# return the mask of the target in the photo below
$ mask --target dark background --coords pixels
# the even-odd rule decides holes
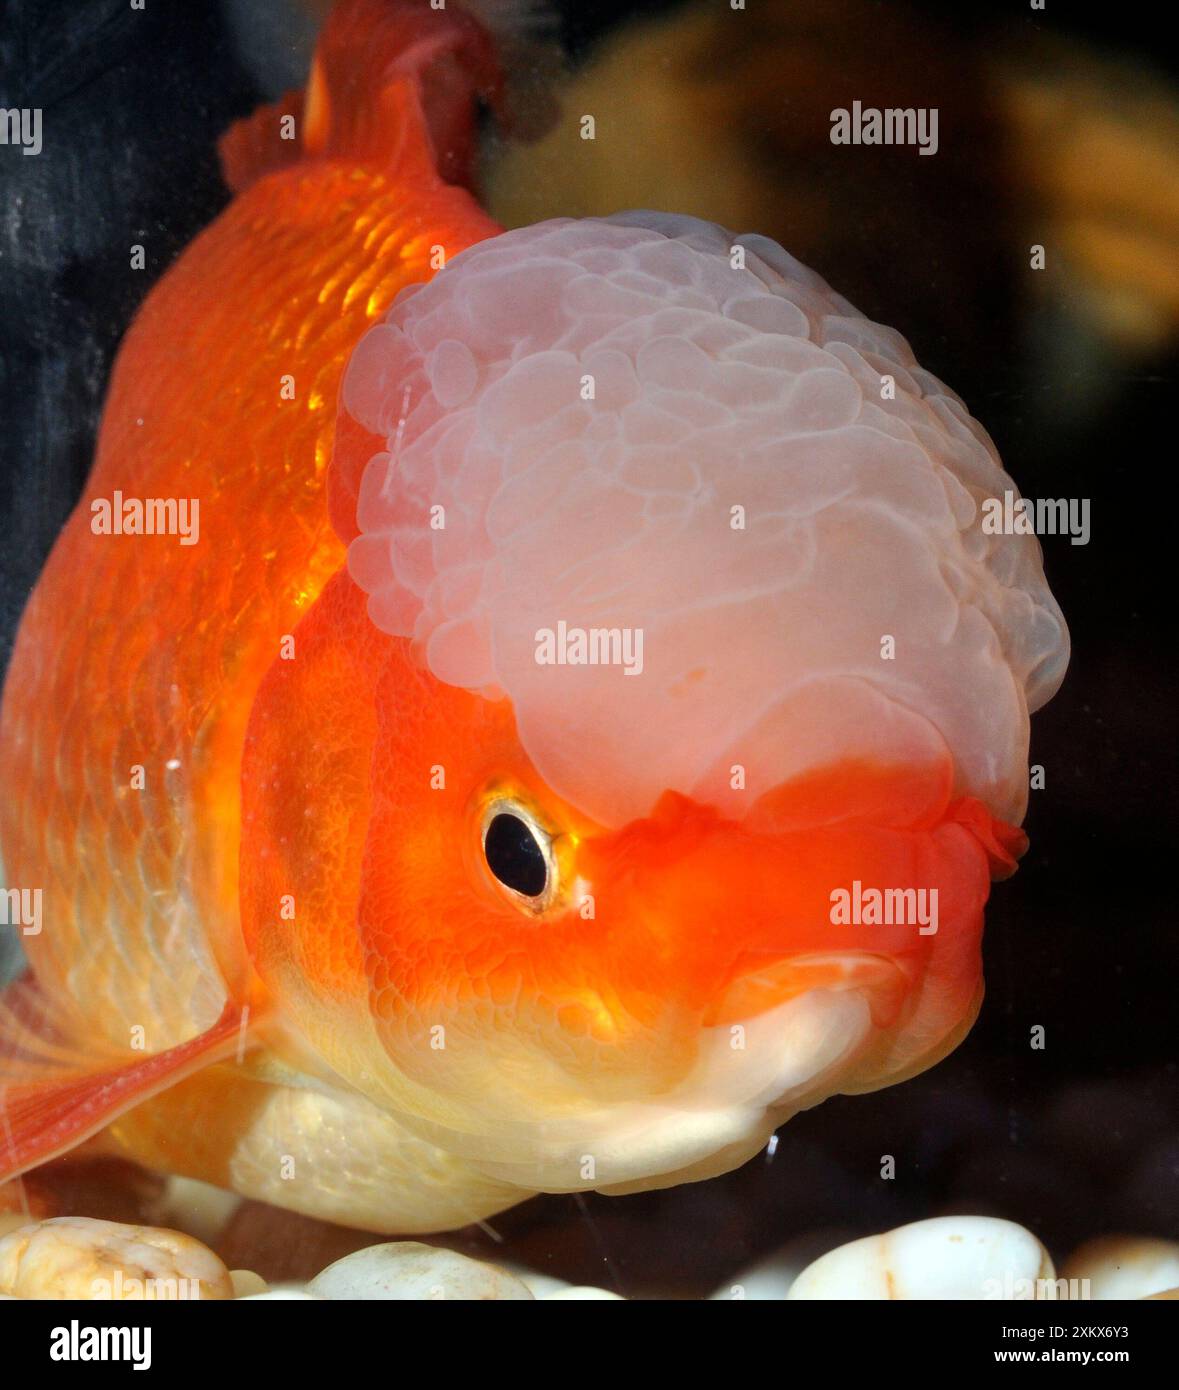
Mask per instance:
[[[1120,1230],[1179,1238],[1179,1116],[1176,1061],[1175,700],[1172,476],[1176,461],[1175,347],[1141,358],[1104,359],[1101,408],[1078,411],[1076,393],[1089,388],[1084,371],[1040,374],[1012,344],[1021,327],[1015,297],[988,288],[988,329],[956,342],[953,326],[978,304],[944,302],[944,332],[877,276],[857,299],[836,265],[816,264],[867,313],[908,333],[920,361],[950,382],[987,426],[1025,495],[1091,498],[1093,535],[1087,547],[1045,538],[1046,570],[1073,632],[1073,661],[1061,694],[1034,720],[1032,761],[1046,766],[1047,788],[1034,794],[1027,824],[1032,846],[1015,879],[994,891],[985,942],[988,997],[976,1029],[952,1057],[922,1078],[870,1096],[835,1099],[783,1128],[776,1152],[719,1181],[629,1199],[541,1198],[494,1222],[529,1261],[586,1282],[700,1293],[791,1236],[828,1225],[864,1232],[951,1210],[995,1213],[1027,1224],[1058,1255],[1088,1236]],[[22,605],[89,468],[106,379],[120,337],[150,285],[227,199],[216,168],[215,137],[301,61],[280,46],[250,61],[215,3],[151,1],[141,14],[122,0],[11,0],[0,8],[0,105],[45,107],[45,152],[35,160],[0,146],[0,662],[5,661]],[[954,5],[955,36],[975,56],[1012,42],[1020,26],[1041,24],[1157,69],[1165,46],[1141,7],[1051,5],[1048,21],[1020,6]],[[676,6],[561,1],[562,34],[575,60],[619,19]],[[131,243],[147,246],[147,272],[127,270]],[[881,1154],[896,1155],[896,1180],[879,1179]],[[1030,1028],[1046,1027],[1046,1051],[1029,1048]],[[981,282],[995,273],[990,258],[976,267]]]

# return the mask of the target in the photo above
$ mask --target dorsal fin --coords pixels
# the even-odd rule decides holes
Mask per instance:
[[[452,4],[435,10],[427,0],[341,0],[330,14],[319,37],[306,93],[291,92],[229,128],[219,147],[226,182],[237,193],[263,175],[305,159],[343,158],[404,176],[468,184],[474,157],[477,101],[484,100],[496,109],[502,108],[503,80],[492,37],[470,14]]]

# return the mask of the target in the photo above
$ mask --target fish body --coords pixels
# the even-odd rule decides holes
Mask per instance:
[[[457,11],[352,0],[329,19],[307,93],[235,130],[223,153],[236,198],[149,295],[118,356],[90,481],[29,602],[5,685],[0,747],[0,833],[8,884],[44,887],[44,930],[24,939],[32,973],[4,996],[0,1173],[16,1173],[85,1141],[309,1213],[390,1232],[442,1229],[484,1217],[537,1191],[634,1190],[724,1172],[757,1151],[777,1123],[827,1095],[888,1085],[941,1058],[967,1031],[981,1002],[979,939],[988,887],[1021,853],[1028,710],[1059,683],[1067,642],[1030,537],[980,545],[971,501],[1005,479],[990,442],[894,334],[870,324],[772,244],[747,237],[751,267],[731,264],[719,229],[645,213],[503,233],[465,190],[474,93],[498,94],[495,60],[485,31]],[[200,536],[108,534],[95,520],[115,499],[192,501]],[[909,418],[873,405],[862,376],[892,366]],[[891,628],[922,650],[898,676],[878,677]],[[635,681],[609,659],[624,630],[647,637]],[[570,659],[569,631],[596,637],[598,661]],[[806,456],[770,474],[766,461],[803,436]],[[561,630],[564,662],[539,661],[541,633]],[[932,639],[908,625],[924,603]],[[299,142],[274,134],[294,114]]]
[[[53,550],[24,616],[6,682],[0,760],[4,785],[24,792],[4,799],[2,842],[7,882],[43,888],[46,928],[22,939],[37,983],[36,999],[19,1013],[52,1020],[78,1061],[104,1057],[113,1071],[209,1032],[229,1007],[234,1017],[233,1057],[265,1020],[269,1004],[248,960],[238,909],[241,750],[255,689],[346,553],[327,514],[327,483],[339,380],[349,350],[403,287],[431,274],[437,246],[450,255],[499,229],[459,184],[445,182],[435,167],[432,135],[420,95],[418,65],[411,61],[380,87],[387,125],[379,158],[334,157],[332,140],[348,141],[346,94],[320,92],[320,135],[308,131],[298,99],[287,100],[230,135],[222,154],[237,197],[155,286],[127,335],[113,372],[93,469],[83,497]],[[94,504],[113,503],[117,492],[126,500],[198,499],[201,539],[190,547],[174,535],[96,535]],[[331,79],[333,47],[354,66],[371,43],[389,60],[413,47],[393,6],[348,6],[324,40],[318,83]],[[487,39],[462,20],[437,28],[443,60],[473,68],[468,93],[490,72]],[[202,1156],[199,1126],[186,1143],[192,1167],[228,1181],[223,1145]],[[280,144],[283,116],[296,119],[302,139]],[[45,1095],[63,1069],[45,1062]]]

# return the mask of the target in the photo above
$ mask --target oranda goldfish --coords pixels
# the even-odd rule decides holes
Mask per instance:
[[[467,191],[477,96],[497,104],[502,84],[490,34],[471,16],[415,0],[343,0],[326,24],[307,90],[230,131],[222,153],[235,199],[157,284],[125,339],[111,382],[92,477],[27,606],[5,688],[0,741],[0,827],[10,900],[41,890],[41,930],[25,929],[30,972],[4,995],[0,1178],[83,1143],[321,1217],[392,1233],[445,1229],[493,1214],[538,1191],[632,1191],[712,1176],[748,1160],[786,1118],[830,1095],[885,1087],[937,1062],[965,1035],[981,1003],[981,920],[991,878],[1011,873],[1024,844],[1029,712],[1052,695],[1067,664],[1067,635],[1032,536],[987,527],[988,502],[1015,491],[987,435],[895,332],[871,322],[773,242],[669,214],[636,212],[501,231]]]

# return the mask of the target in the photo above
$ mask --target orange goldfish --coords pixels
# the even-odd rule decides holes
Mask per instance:
[[[1063,678],[1068,641],[1032,536],[989,529],[989,501],[1014,489],[984,431],[893,331],[871,323],[773,242],[667,214],[630,213],[501,231],[468,192],[476,99],[502,99],[493,39],[470,15],[412,0],[342,0],[325,25],[307,89],[229,132],[222,153],[234,201],[157,284],[127,336],[114,370],[91,479],[30,600],[7,677],[0,729],[0,835],[11,903],[41,903],[23,927],[30,972],[6,991],[0,1016],[0,1178],[18,1173],[83,1143],[323,1218],[395,1233],[441,1230],[491,1215],[539,1191],[633,1191],[707,1177],[745,1162],[789,1116],[833,1094],[890,1085],[938,1061],[966,1034],[981,1003],[981,921],[991,879],[1011,872],[1024,846],[1028,715]]]

